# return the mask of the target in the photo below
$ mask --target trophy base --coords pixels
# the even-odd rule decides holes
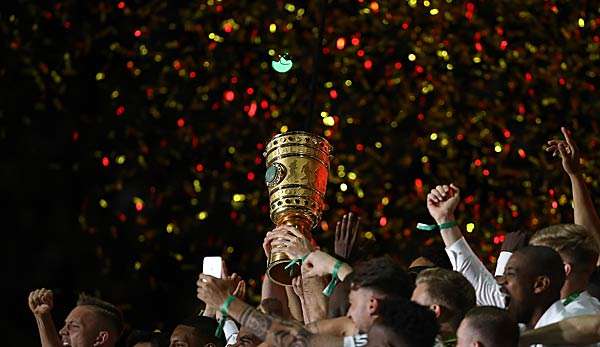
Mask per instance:
[[[296,277],[301,274],[300,264],[295,264],[291,267],[287,269],[284,268],[290,263],[290,259],[281,259],[270,263],[267,269],[267,275],[271,281],[279,285],[284,286],[292,286],[292,279]]]

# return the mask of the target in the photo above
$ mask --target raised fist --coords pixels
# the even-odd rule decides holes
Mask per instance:
[[[52,291],[44,288],[38,289],[31,292],[28,299],[29,307],[34,315],[41,315],[45,314],[50,313],[53,307],[53,295]]]

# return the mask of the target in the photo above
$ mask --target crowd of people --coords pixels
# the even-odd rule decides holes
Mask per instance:
[[[289,225],[278,226],[266,235],[263,246],[267,259],[273,247],[283,251],[289,258],[301,263],[301,274],[294,278],[291,286],[281,286],[264,277],[260,303],[257,308],[245,302],[246,283],[240,275],[227,273],[225,265],[220,278],[201,273],[197,280],[197,298],[206,305],[200,314],[182,321],[170,334],[136,330],[123,337],[123,318],[119,308],[98,298],[82,295],[58,332],[55,327],[52,315],[53,293],[46,289],[33,290],[29,296],[29,306],[35,318],[42,347],[69,346],[76,347],[125,345],[138,347],[147,346],[195,347],[208,346],[460,346],[600,345],[600,293],[598,279],[600,240],[600,221],[581,171],[579,151],[569,131],[562,128],[564,139],[549,141],[546,150],[562,160],[562,164],[572,183],[574,219],[570,224],[552,225],[532,233],[517,231],[507,233],[494,273],[490,272],[469,245],[455,219],[461,190],[453,184],[438,185],[427,195],[427,208],[436,225],[419,224],[418,229],[439,230],[444,243],[447,259],[424,254],[413,261],[406,269],[390,257],[370,257],[355,248],[360,219],[349,213],[336,225],[335,255],[322,251],[311,238]]]

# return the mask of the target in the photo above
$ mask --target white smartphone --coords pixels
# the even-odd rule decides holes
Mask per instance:
[[[205,274],[218,278],[221,278],[222,268],[222,258],[219,256],[212,256],[210,257],[205,257],[203,260],[203,269],[202,273]]]

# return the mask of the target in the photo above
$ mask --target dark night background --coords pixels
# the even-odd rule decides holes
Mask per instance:
[[[335,146],[323,223],[313,232],[324,249],[332,248],[334,222],[351,209],[364,219],[360,237],[371,254],[391,253],[406,263],[424,247],[440,243],[437,234],[415,230],[416,222],[430,222],[424,200],[427,191],[439,183],[454,182],[463,189],[459,220],[476,251],[492,266],[504,233],[518,228],[532,231],[552,223],[572,221],[569,184],[558,162],[542,151],[546,140],[560,135],[560,125],[570,126],[581,149],[590,190],[598,197],[600,10],[599,1],[334,1],[328,8],[314,101],[309,92],[322,7],[320,2],[280,1],[60,1],[10,1],[0,5],[1,58],[0,71],[0,119],[1,169],[7,275],[2,284],[9,293],[8,340],[18,346],[39,346],[35,324],[25,301],[30,290],[41,287],[55,290],[55,320],[59,326],[82,290],[121,306],[130,327],[167,330],[198,307],[194,284],[205,255],[223,255],[232,269],[251,281],[251,302],[256,302],[265,263],[260,243],[270,227],[261,147],[276,133],[310,126],[309,130],[327,138]],[[273,71],[270,62],[286,52],[294,62],[293,70],[283,74]]]

